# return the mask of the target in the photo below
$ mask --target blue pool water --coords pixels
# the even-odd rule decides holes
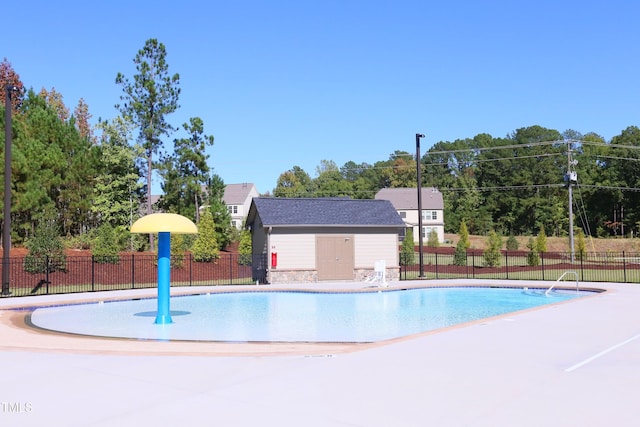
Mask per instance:
[[[361,293],[269,292],[214,293],[170,298],[173,324],[159,325],[154,323],[157,306],[156,299],[133,300],[39,308],[31,314],[31,322],[40,328],[78,334],[139,339],[245,342],[375,342],[413,334],[583,296],[585,292],[567,291],[553,291],[546,297],[543,290],[504,288],[446,287]]]

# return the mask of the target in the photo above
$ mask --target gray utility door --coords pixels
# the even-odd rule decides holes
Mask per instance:
[[[338,236],[316,236],[316,262],[318,274],[318,280],[353,280],[354,268],[354,240],[352,235],[340,235]]]

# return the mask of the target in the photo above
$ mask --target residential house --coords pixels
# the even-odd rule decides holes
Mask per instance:
[[[243,183],[239,184],[226,184],[223,199],[231,216],[231,224],[238,229],[241,229],[248,214],[252,199],[259,196],[259,194],[254,184],[250,183]]]
[[[241,184],[230,184],[226,185],[223,197],[223,201],[226,205],[231,217],[231,224],[238,229],[241,229],[248,213],[252,198],[260,196],[254,184],[250,183],[243,183]],[[158,211],[157,204],[162,195],[150,195],[154,213]],[[141,215],[146,214],[146,202],[141,208]],[[206,186],[202,186],[203,191],[207,190]],[[200,209],[206,208],[201,206]]]
[[[417,245],[419,241],[418,193],[417,188],[383,188],[375,195],[375,199],[380,200],[386,200],[390,201],[408,228],[412,228],[413,232],[414,241]],[[422,220],[422,231],[423,243],[426,244],[430,234],[434,230],[437,234],[439,242],[444,242],[444,204],[442,194],[435,188],[431,187],[421,188]],[[401,239],[405,236],[402,234]]]
[[[269,283],[314,282],[329,280],[360,281],[371,276],[379,262],[384,260],[386,278],[396,281],[399,277],[398,249],[399,245],[398,235],[404,228],[404,223],[390,202],[385,200],[354,200],[346,198],[258,198],[253,198],[246,224],[251,229],[253,254],[255,259],[263,258],[267,263],[254,264],[254,276]]]

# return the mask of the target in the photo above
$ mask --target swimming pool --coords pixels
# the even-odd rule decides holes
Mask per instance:
[[[174,323],[162,325],[154,323],[157,306],[157,299],[144,299],[37,308],[30,314],[30,322],[39,328],[75,334],[148,340],[171,340],[241,342],[373,342],[391,339],[584,296],[590,292],[554,291],[545,297],[544,290],[512,288],[445,287],[371,292],[330,293],[281,291],[218,293],[171,297],[171,314]]]

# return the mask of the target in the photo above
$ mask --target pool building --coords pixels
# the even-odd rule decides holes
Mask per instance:
[[[406,225],[389,200],[355,200],[347,198],[265,198],[253,198],[246,224],[251,229],[253,254],[267,260],[265,265],[253,264],[254,278],[269,283],[304,283],[324,281],[361,281],[373,274],[376,264],[383,265],[387,280],[397,280],[399,276],[399,262],[398,257],[399,235]]]

